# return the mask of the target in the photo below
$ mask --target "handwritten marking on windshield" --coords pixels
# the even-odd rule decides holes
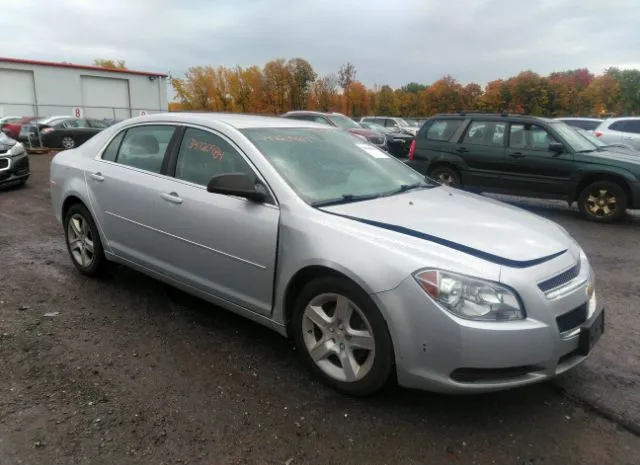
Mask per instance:
[[[196,149],[204,153],[210,153],[214,159],[218,160],[222,160],[224,153],[221,148],[213,144],[208,143],[196,140],[192,138],[188,149],[192,150]]]

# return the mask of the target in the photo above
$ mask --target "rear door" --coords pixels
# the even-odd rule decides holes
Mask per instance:
[[[470,122],[458,142],[452,147],[456,155],[460,157],[465,167],[461,172],[461,178],[463,186],[479,188],[483,190],[494,190],[500,187],[500,178],[505,168],[505,134],[506,122],[477,119]]]
[[[174,180],[164,174],[166,167],[165,158],[175,143],[176,126],[157,123],[132,127],[121,132],[111,141],[102,155],[94,161],[91,169],[86,172],[86,180],[91,196],[91,203],[110,250],[121,258],[161,273],[169,267],[166,261],[166,250],[172,248],[173,240],[163,229],[166,204],[164,196],[172,190]]]
[[[633,119],[625,121],[624,130],[622,137],[622,142],[632,146],[633,147],[638,150],[640,150],[640,119]]]
[[[553,142],[560,142],[547,129],[540,125],[528,123],[511,123],[509,129],[508,143],[505,160],[505,171],[503,175],[503,186],[509,191],[538,194],[563,195],[567,193],[570,187],[570,178],[574,170],[573,154],[568,151],[559,155],[549,150],[549,144]]]

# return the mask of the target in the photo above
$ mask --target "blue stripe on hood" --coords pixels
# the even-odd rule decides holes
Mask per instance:
[[[531,260],[521,261],[509,259],[492,254],[445,239],[435,236],[417,231],[401,226],[336,213],[324,210],[320,210],[326,213],[355,221],[379,228],[384,229],[438,244],[496,264],[514,268],[526,268],[549,261],[567,252],[567,249],[558,252],[551,255]]]

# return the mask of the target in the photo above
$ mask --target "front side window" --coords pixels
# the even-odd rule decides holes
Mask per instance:
[[[178,155],[175,174],[176,178],[191,182],[205,187],[214,176],[233,173],[244,173],[255,179],[255,174],[252,169],[235,148],[223,138],[213,133],[199,129],[187,128],[181,143]]]
[[[369,143],[360,140],[345,132],[332,129],[312,128],[258,128],[241,130],[274,167],[282,177],[301,198],[310,204],[319,204],[333,200],[347,200],[363,196],[374,196],[393,193],[402,187],[424,182],[424,177],[393,157]]]
[[[551,143],[556,142],[555,138],[549,134],[547,130],[539,126],[530,124],[512,124],[510,131],[510,141],[509,146],[512,148],[516,148],[534,150],[543,150],[547,151]]]
[[[127,129],[121,144],[115,161],[120,164],[160,174],[163,161],[170,141],[175,131],[175,127],[160,125],[156,126],[150,125],[146,125]]]
[[[429,127],[426,132],[426,138],[430,140],[439,141],[448,141],[453,135],[459,127],[463,120],[457,119],[447,119],[445,120],[437,120],[431,123]]]

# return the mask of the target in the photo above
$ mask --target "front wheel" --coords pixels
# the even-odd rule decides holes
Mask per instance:
[[[293,337],[304,361],[312,373],[324,383],[345,394],[359,396],[372,394],[384,387],[391,377],[394,367],[394,356],[392,344],[385,320],[375,304],[365,292],[346,278],[329,277],[314,280],[305,287],[298,298],[292,321]]]
[[[443,166],[435,168],[429,172],[429,177],[435,180],[444,185],[452,187],[460,187],[461,183],[460,176],[458,172],[453,168],[446,166]]]
[[[70,136],[66,136],[61,139],[61,144],[62,148],[66,150],[74,148],[76,144],[74,139]]]
[[[628,204],[628,199],[624,190],[615,182],[603,180],[604,181],[597,181],[585,187],[579,194],[578,203],[579,209],[582,215],[587,219],[592,221],[604,223],[616,221],[624,215]]]

